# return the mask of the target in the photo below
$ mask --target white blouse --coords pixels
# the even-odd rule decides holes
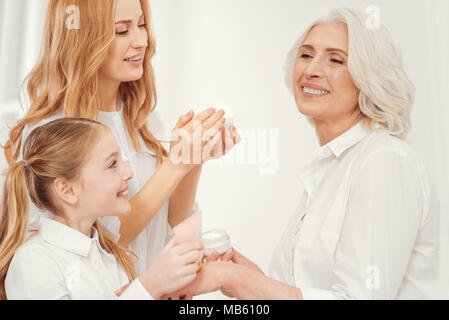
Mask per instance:
[[[141,143],[141,152],[137,153],[134,148],[127,131],[123,116],[123,104],[118,112],[106,112],[100,111],[96,120],[108,126],[120,147],[122,154],[122,158],[133,171],[133,177],[128,183],[128,192],[130,200],[141,189],[157,169],[155,152],[150,149],[144,144],[143,139],[139,136]],[[155,258],[162,250],[173,235],[172,230],[168,222],[168,210],[169,200],[167,200],[145,229],[132,241],[128,248],[137,255],[136,270],[138,275],[142,275]],[[164,128],[156,113],[152,112],[149,117],[147,123],[154,136],[160,139],[164,139],[167,135]],[[117,241],[119,238],[120,221],[118,217],[102,217],[99,220],[103,226],[109,230]],[[22,157],[23,155],[23,145],[27,136],[35,128],[49,122],[63,117],[63,111],[62,110],[49,117],[37,123],[25,126],[22,136]],[[30,200],[30,224],[34,227],[39,225],[39,218],[42,216],[52,217],[49,212],[40,211]],[[192,210],[192,214],[199,210],[198,205],[196,201]]]
[[[301,289],[304,299],[430,299],[439,297],[438,278],[438,227],[439,207],[425,167],[407,143],[380,130],[369,132],[359,123],[321,148],[318,157],[300,174],[304,187],[299,206],[287,227],[275,251],[270,267],[270,275],[276,279]]]
[[[135,279],[119,298],[115,295],[115,291],[121,288],[129,282],[127,275],[114,256],[103,249],[99,243],[97,230],[93,227],[91,238],[80,232],[54,220],[42,216],[40,220],[41,227],[38,233],[22,245],[15,254],[9,266],[5,281],[5,287],[8,300],[80,300],[131,299],[136,300],[145,299],[152,300],[153,298],[142,285],[139,279]]]

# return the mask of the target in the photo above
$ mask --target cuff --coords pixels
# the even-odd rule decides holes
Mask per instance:
[[[139,279],[137,277],[123,293],[119,298],[121,300],[155,300],[143,286]]]

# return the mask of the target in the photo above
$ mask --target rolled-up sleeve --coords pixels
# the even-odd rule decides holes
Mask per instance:
[[[355,172],[349,195],[347,207],[338,245],[336,249],[333,270],[333,281],[332,290],[323,290],[312,288],[301,288],[304,299],[396,299],[403,280],[407,275],[409,264],[421,224],[423,220],[423,198],[420,189],[419,172],[412,162],[393,149],[384,149],[373,154],[361,165],[360,171]]]

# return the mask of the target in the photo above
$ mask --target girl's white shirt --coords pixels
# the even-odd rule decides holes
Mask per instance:
[[[100,111],[96,120],[108,126],[120,147],[122,154],[122,158],[133,171],[133,177],[128,183],[128,194],[130,199],[137,193],[138,193],[157,169],[155,152],[149,149],[144,143],[139,134],[139,138],[141,143],[141,152],[136,152],[127,131],[123,116],[123,104],[118,112],[106,112]],[[145,228],[131,243],[128,248],[136,254],[138,258],[136,262],[136,270],[138,275],[142,275],[155,258],[162,250],[171,238],[173,236],[173,232],[168,222],[168,210],[169,200],[167,200],[151,221]],[[153,111],[148,118],[147,123],[153,135],[159,139],[164,140],[168,135],[157,114]],[[99,220],[103,227],[109,230],[117,242],[120,236],[120,221],[118,217],[102,217]],[[26,138],[32,130],[49,122],[63,117],[63,111],[62,110],[49,117],[37,123],[26,125],[23,131],[22,138],[21,154],[23,159],[23,146]],[[41,216],[51,217],[51,213],[39,210],[29,198],[30,212],[29,219],[31,227],[35,228],[39,226],[39,220]],[[191,213],[193,214],[199,210],[199,205],[195,202]]]
[[[46,217],[40,217],[40,230],[20,247],[14,256],[10,264],[5,281],[5,288],[8,299],[13,300],[100,300],[113,299],[152,300],[153,298],[143,286],[138,278],[133,281],[120,297],[116,296],[115,291],[121,288],[129,282],[127,275],[114,256],[103,249],[99,243],[97,230],[92,226],[92,238],[61,223]]]
[[[432,188],[426,168],[407,143],[380,130],[369,132],[359,123],[321,148],[318,157],[301,172],[300,179],[304,187],[299,205],[284,233],[274,253],[270,267],[270,275],[276,279],[301,289],[304,299],[424,299],[439,298],[441,293],[438,287],[438,266],[441,255],[439,251],[439,205]]]

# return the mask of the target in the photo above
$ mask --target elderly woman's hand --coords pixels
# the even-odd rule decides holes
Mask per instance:
[[[229,249],[220,259],[220,255],[215,251],[209,256],[206,258],[206,262],[221,260],[222,261],[228,261],[247,267],[256,271],[262,274],[264,274],[264,273],[255,263],[250,260],[233,248]]]

